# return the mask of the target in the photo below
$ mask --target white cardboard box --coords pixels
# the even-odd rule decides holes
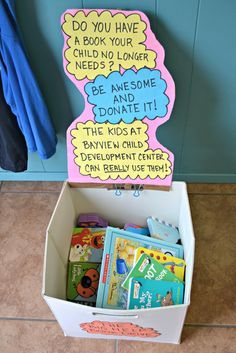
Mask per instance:
[[[92,338],[121,339],[159,342],[166,343],[180,343],[180,338],[187,310],[190,303],[190,298],[194,258],[194,236],[186,187],[184,182],[173,182],[170,191],[148,190],[143,190],[138,198],[133,196],[133,190],[123,190],[121,196],[116,196],[114,192],[106,189],[84,188],[71,188],[67,181],[64,185],[47,229],[45,250],[43,284],[42,294],[66,336]],[[136,310],[114,310],[90,307],[66,301],[67,266],[72,232],[77,216],[81,213],[88,212],[98,213],[116,226],[121,226],[125,223],[131,222],[145,225],[147,216],[155,216],[179,227],[184,250],[184,257],[187,265],[186,270],[184,304],[160,308]]]

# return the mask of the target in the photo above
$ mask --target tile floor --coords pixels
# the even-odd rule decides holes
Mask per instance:
[[[9,353],[53,352],[104,353],[140,353],[144,351],[148,352],[183,353],[201,352],[214,353],[232,353],[236,351],[236,283],[235,279],[236,241],[236,185],[196,184],[188,185],[189,195],[196,239],[196,255],[192,294],[192,302],[187,316],[182,338],[182,344],[177,346],[130,341],[94,340],[83,340],[64,337],[56,321],[41,297],[42,268],[45,234],[45,230],[59,194],[61,183],[39,182],[1,182],[0,187],[0,265],[0,352]]]

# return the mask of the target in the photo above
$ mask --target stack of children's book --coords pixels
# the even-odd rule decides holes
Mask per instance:
[[[67,292],[68,299],[85,304],[94,305],[98,307],[114,309],[142,309],[175,305],[183,303],[185,264],[178,228],[150,216],[147,220],[147,227],[143,227],[132,224],[126,224],[123,229],[109,227],[96,229],[86,228],[75,229],[71,244]],[[75,245],[78,234],[85,232],[103,232],[104,246],[100,247],[99,254],[91,247],[91,243],[79,243],[79,253],[86,251],[87,256],[81,266],[81,258],[77,261]],[[80,263],[80,273],[76,269]]]
[[[100,271],[107,225],[106,221],[96,215],[91,214],[89,215],[80,215],[78,219],[77,226],[73,231],[71,242],[69,257],[68,268],[67,295],[67,299],[71,301],[92,306],[95,306],[99,281]]]

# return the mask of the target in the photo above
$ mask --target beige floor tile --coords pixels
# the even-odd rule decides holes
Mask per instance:
[[[192,300],[186,320],[187,323],[209,323],[236,324],[236,280],[235,262],[236,258],[236,195],[191,195],[190,200],[196,240],[196,253],[192,292]]]
[[[188,327],[184,329],[182,337],[182,342],[180,345],[162,344],[140,342],[130,341],[120,341],[119,344],[118,353],[141,353],[145,352],[152,353],[220,353],[234,353],[236,345],[236,329],[230,328],[205,328],[207,327],[192,328]]]
[[[36,317],[51,318],[52,316],[46,304],[41,297],[43,259],[46,228],[58,197],[58,194],[35,193],[0,193],[0,297],[0,316],[13,317]]]
[[[62,332],[57,323],[32,322],[16,321],[0,321],[0,352],[9,353],[50,353],[54,352],[59,353],[115,353],[115,341],[109,340],[93,340],[64,337]]]
[[[209,193],[220,194],[227,194],[236,193],[236,184],[212,184],[200,183],[192,184],[194,183],[189,183],[188,185],[187,183],[188,192],[192,194],[200,193],[204,193],[209,194]]]
[[[3,181],[2,184],[1,191],[4,192],[16,192],[23,191],[21,192],[30,191],[34,191],[38,192],[41,191],[56,192],[60,192],[62,186],[62,182],[54,182],[30,181]]]

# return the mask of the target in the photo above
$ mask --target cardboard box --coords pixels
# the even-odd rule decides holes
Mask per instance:
[[[114,191],[102,188],[73,188],[69,183],[65,182],[48,227],[46,237],[42,294],[66,336],[76,337],[137,340],[167,343],[179,343],[182,330],[187,310],[190,303],[190,298],[194,258],[194,236],[186,187],[184,182],[173,182],[170,191],[150,190],[143,190],[138,198],[133,196],[134,190],[122,190],[121,196],[116,196]],[[97,213],[109,221],[113,226],[121,226],[129,222],[145,225],[147,216],[155,216],[179,227],[181,238],[184,248],[184,255],[186,267],[184,304],[167,307],[138,310],[114,310],[91,307],[66,301],[67,270],[68,260],[72,231],[78,215],[87,212]]]

